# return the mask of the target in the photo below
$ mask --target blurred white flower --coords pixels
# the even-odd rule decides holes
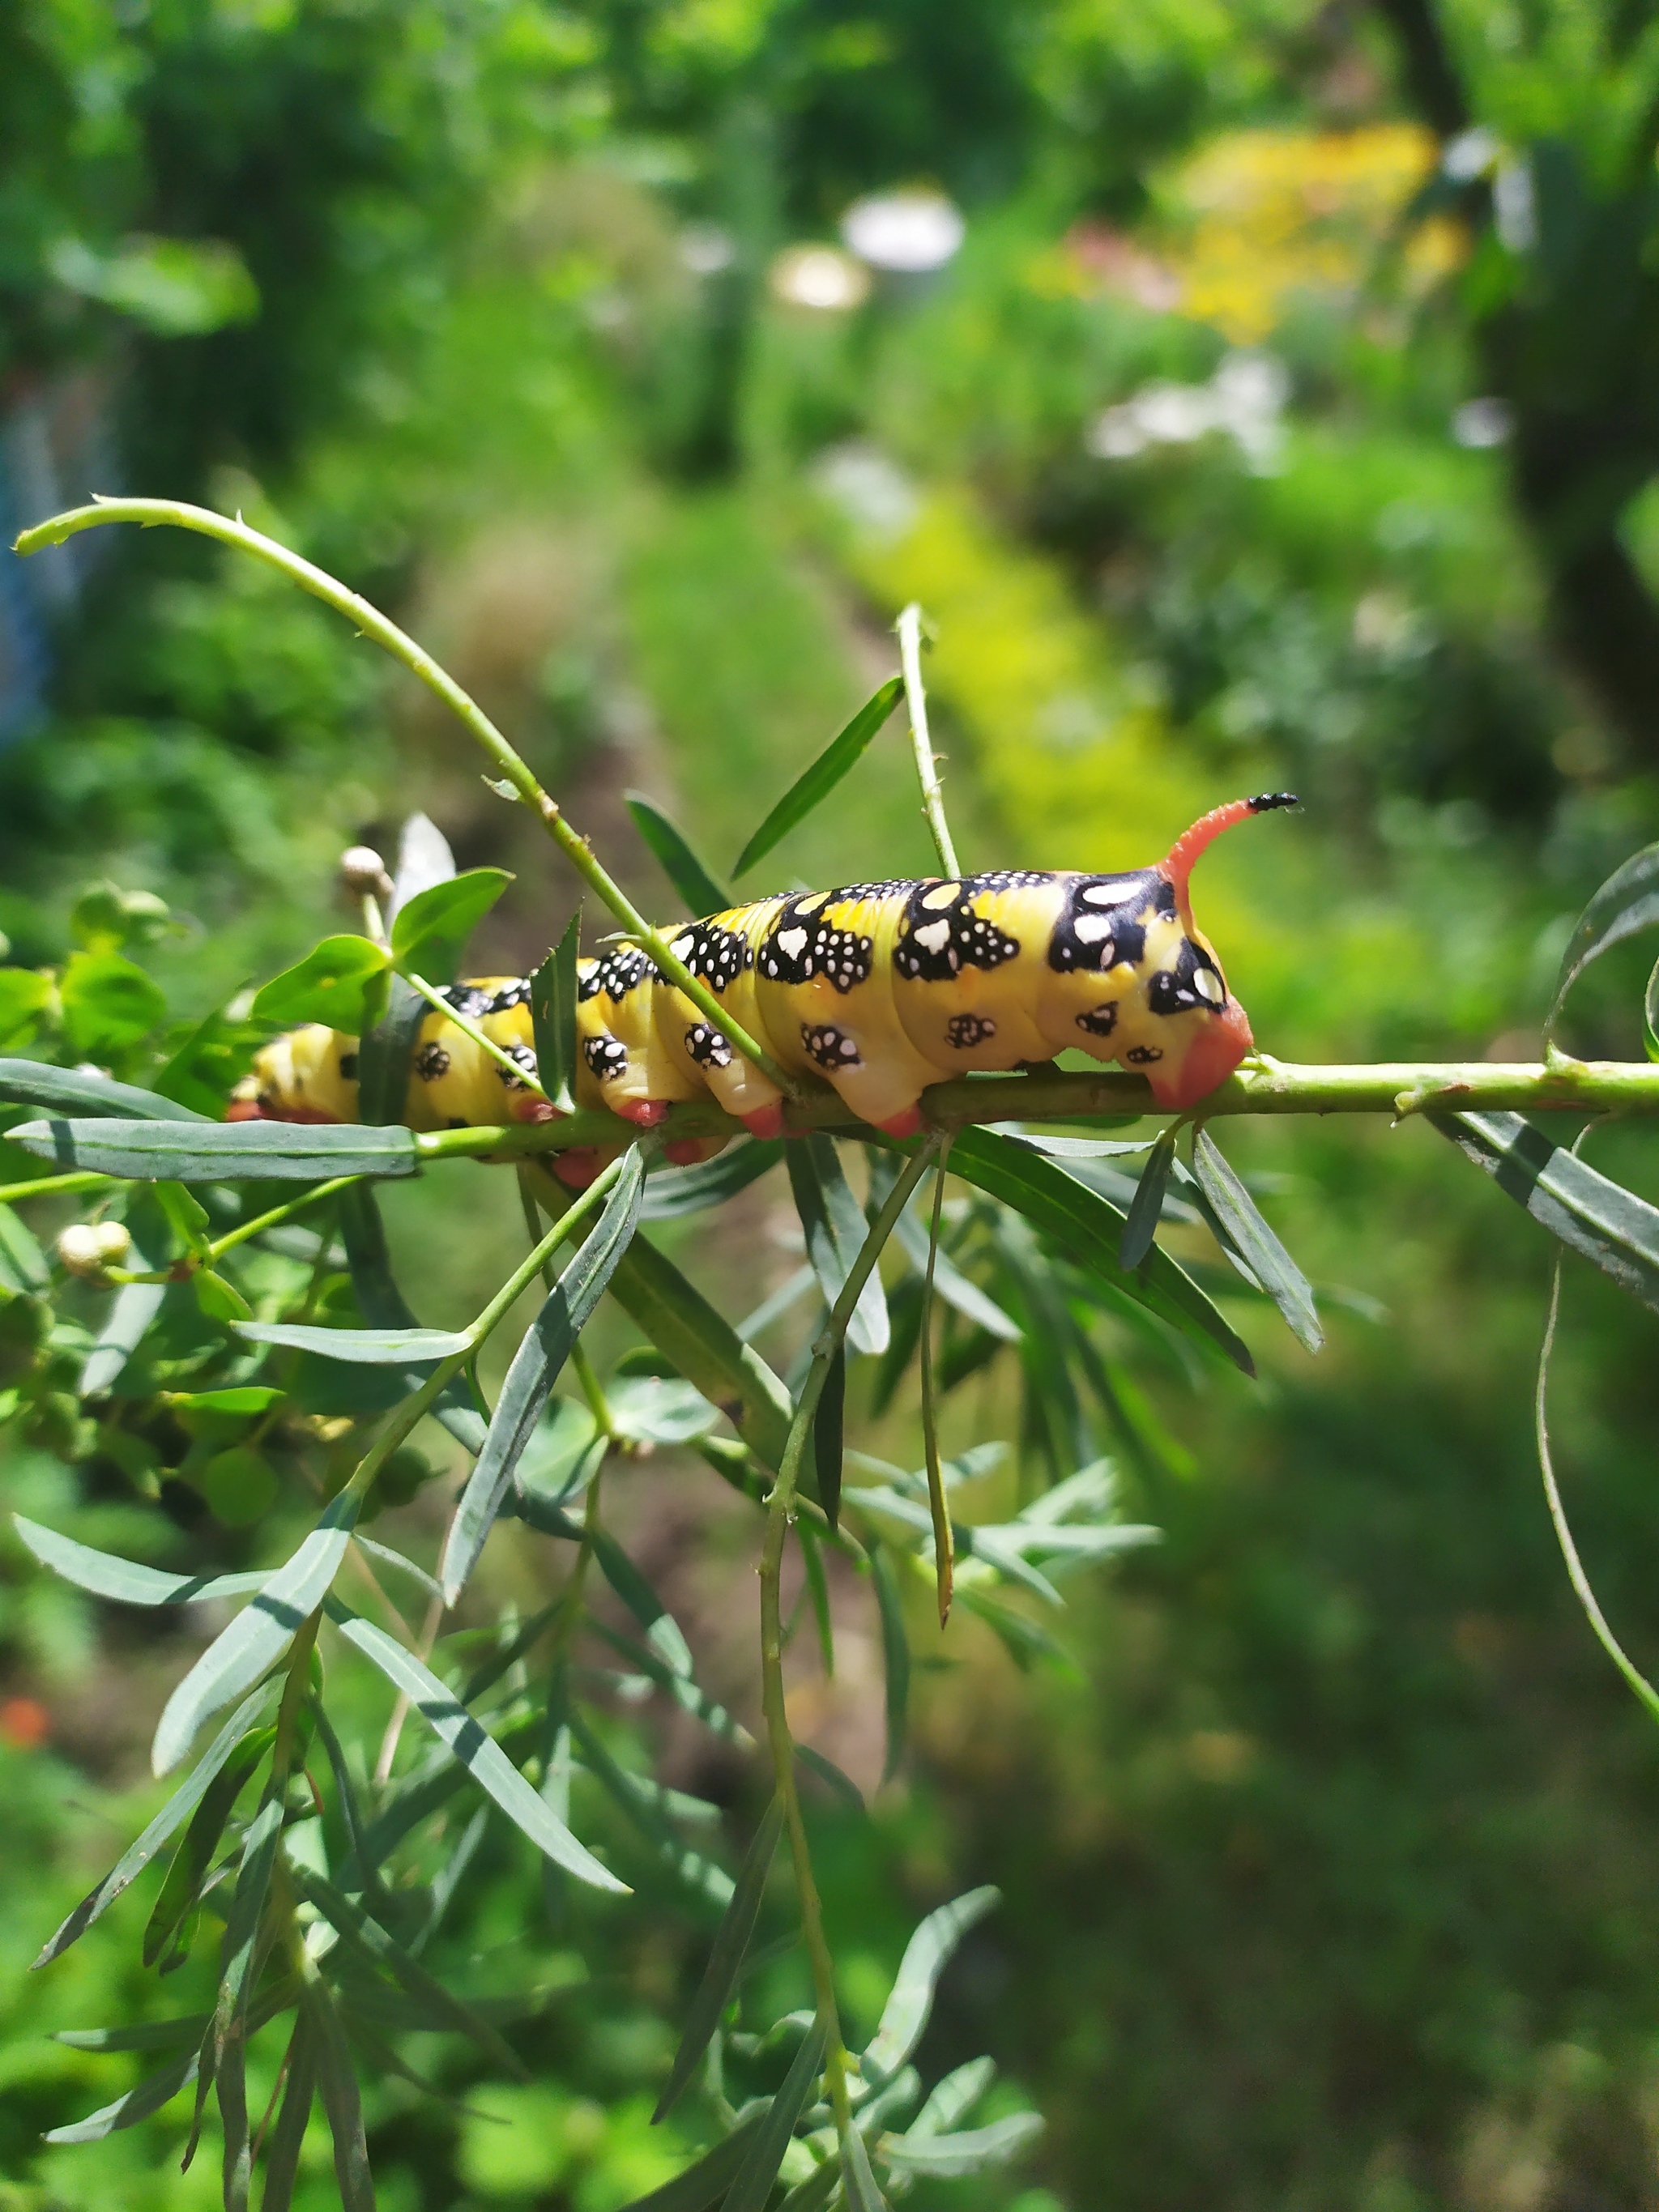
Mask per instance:
[[[1513,416],[1508,404],[1500,398],[1490,396],[1470,399],[1459,405],[1451,417],[1451,434],[1455,443],[1464,447],[1477,449],[1492,447],[1504,444],[1513,433]]]
[[[953,203],[940,192],[922,189],[911,189],[861,198],[847,210],[841,225],[842,237],[852,252],[873,267],[900,273],[923,273],[943,266],[958,252],[965,234],[965,220]]]
[[[1185,385],[1157,380],[1097,418],[1085,436],[1088,453],[1102,459],[1127,459],[1156,445],[1190,444],[1213,432],[1232,437],[1254,473],[1269,473],[1278,464],[1283,434],[1282,416],[1291,386],[1283,363],[1262,352],[1229,353],[1206,385]]]
[[[682,264],[694,275],[706,277],[719,275],[732,265],[736,257],[736,242],[729,232],[714,224],[692,224],[680,233],[678,246]]]
[[[818,488],[855,527],[879,540],[890,542],[902,537],[914,522],[921,501],[908,477],[885,455],[872,446],[854,441],[831,448],[821,457],[812,471]]]
[[[775,295],[787,303],[823,312],[847,312],[858,307],[867,295],[870,280],[865,269],[854,258],[834,246],[805,244],[787,249],[773,262],[768,280]]]

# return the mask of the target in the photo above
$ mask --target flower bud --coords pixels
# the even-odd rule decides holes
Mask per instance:
[[[123,1265],[131,1255],[131,1234],[123,1223],[112,1221],[98,1224],[75,1224],[65,1228],[57,1239],[56,1253],[62,1264],[73,1273],[90,1281],[104,1281],[109,1268]]]
[[[356,897],[369,896],[383,900],[390,896],[392,886],[380,854],[367,846],[353,846],[342,854],[338,866],[339,878],[347,892]]]

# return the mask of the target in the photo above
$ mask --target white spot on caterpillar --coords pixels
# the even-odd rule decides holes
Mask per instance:
[[[1097,884],[1085,887],[1081,893],[1082,899],[1088,903],[1103,906],[1115,906],[1127,902],[1121,888]]]
[[[1108,917],[1098,915],[1079,915],[1074,924],[1074,934],[1079,942],[1091,945],[1111,941],[1115,926]]]
[[[1200,968],[1194,972],[1192,981],[1192,988],[1199,996],[1213,1005],[1223,1003],[1224,994],[1219,980],[1212,970]]]
[[[939,911],[954,904],[959,895],[961,886],[953,881],[938,886],[924,894],[921,902],[923,906],[932,911]]]
[[[676,958],[684,961],[694,949],[696,941],[693,934],[687,933],[677,938],[672,942],[670,949]]]
[[[794,927],[780,933],[776,940],[780,948],[791,961],[797,958],[808,941],[808,932],[804,928]]]
[[[949,940],[951,926],[948,920],[941,920],[918,929],[914,933],[915,940],[931,953],[939,953]]]

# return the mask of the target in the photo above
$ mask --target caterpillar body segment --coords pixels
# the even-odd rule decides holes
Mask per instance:
[[[673,952],[787,1073],[829,1083],[855,1116],[898,1136],[921,1127],[920,1096],[929,1085],[969,1072],[1006,1072],[1073,1047],[1145,1074],[1160,1107],[1185,1111],[1232,1073],[1254,1043],[1247,1015],[1229,992],[1213,948],[1192,920],[1189,870],[1213,836],[1254,813],[1295,803],[1289,794],[1271,794],[1214,810],[1153,867],[1115,874],[1006,871],[951,878],[878,882],[765,898],[684,926],[669,939]],[[622,939],[578,966],[576,1103],[653,1127],[674,1103],[707,1094],[760,1135],[781,1128],[782,1094],[633,943]],[[443,1014],[424,1022],[414,1050],[405,1121],[416,1130],[546,1118],[552,1109]],[[349,1121],[356,1116],[356,1040],[313,1024],[267,1046],[232,1104],[232,1115]],[[532,1076],[535,1071],[527,982],[493,977],[454,986],[443,995]],[[588,1180],[603,1155],[592,1150],[562,1155],[558,1170],[571,1182]],[[671,1147],[684,1160],[717,1152],[719,1139]]]

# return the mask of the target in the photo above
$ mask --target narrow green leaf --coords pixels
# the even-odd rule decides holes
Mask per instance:
[[[649,1845],[665,1871],[679,1885],[722,1911],[729,1905],[734,1889],[730,1875],[702,1854],[687,1845],[672,1825],[675,1793],[622,1768],[577,1709],[571,1707],[568,1725],[588,1771],[618,1806]]]
[[[884,1670],[886,1745],[882,1778],[884,1784],[895,1775],[904,1752],[908,1724],[910,1654],[897,1578],[886,1546],[878,1541],[870,1545],[869,1554],[872,1584],[878,1606]]]
[[[995,2060],[983,2056],[958,2066],[936,2083],[907,2132],[912,2142],[927,2136],[936,2136],[951,2132],[988,2089],[997,2073]]]
[[[668,2079],[652,2116],[653,2124],[665,2118],[694,2075],[737,1983],[757,1923],[782,1824],[782,1802],[775,1796],[746,1852],[731,1900],[715,1936],[705,1972],[688,2009],[686,2022]]]
[[[793,1409],[790,1393],[759,1353],[744,1341],[683,1273],[642,1236],[636,1237],[617,1267],[611,1285],[612,1295],[674,1369],[730,1418],[745,1442],[766,1467],[777,1468],[787,1440]]]
[[[154,2114],[196,2079],[198,2069],[198,2054],[194,2048],[176,2057],[112,2102],[76,2122],[46,2131],[42,2140],[49,2143],[85,2143],[101,2140],[114,2132],[134,2125]]]
[[[112,2028],[54,2031],[50,2039],[68,2047],[100,2053],[170,2049],[184,2045],[197,2047],[210,2021],[207,2014],[197,2014],[155,2021],[139,2022]]]
[[[684,1218],[720,1205],[770,1170],[784,1157],[783,1141],[740,1139],[714,1159],[681,1169],[670,1169],[654,1172],[647,1182],[641,1218],[652,1221]]]
[[[429,1597],[441,1599],[441,1586],[433,1576],[399,1551],[356,1532],[355,1540],[361,1550],[416,1582]]]
[[[347,1897],[316,1871],[291,1856],[285,1861],[288,1877],[296,1889],[336,1929],[343,1942],[368,1965],[387,1971],[410,1996],[427,2008],[429,2015],[474,2040],[495,2065],[522,2080],[524,2067],[495,2030],[434,1977],[402,1944],[362,1907]]]
[[[848,2131],[842,2139],[845,2199],[849,2212],[888,2212],[887,2203],[877,2183],[870,2163],[869,2152],[862,2133],[856,2126]]]
[[[1194,1168],[1201,1188],[1267,1296],[1273,1301],[1297,1340],[1310,1354],[1317,1352],[1324,1340],[1309,1283],[1263,1217],[1245,1188],[1205,1129],[1199,1129],[1194,1139]]]
[[[9,1139],[62,1170],[88,1170],[136,1180],[169,1179],[189,1182],[277,1179],[312,1182],[343,1176],[405,1176],[418,1173],[420,1163],[413,1133],[406,1127],[252,1121],[222,1124],[108,1121],[34,1121],[8,1132]]]
[[[115,1902],[196,1809],[212,1783],[270,1702],[271,1689],[266,1686],[247,1699],[231,1717],[182,1786],[149,1824],[113,1868],[69,1914],[33,1962],[35,1968],[42,1967],[61,1954]]]
[[[333,2140],[335,2172],[342,2212],[375,2212],[375,2196],[368,2154],[357,2081],[349,2048],[327,1987],[319,1980],[307,1984],[301,2000],[313,2024],[318,2084]]]
[[[763,2116],[756,2112],[680,2174],[622,2209],[623,2212],[707,2212],[722,2199],[746,2158]]]
[[[161,1958],[198,1902],[214,1855],[236,1800],[276,1741],[275,1726],[258,1729],[240,1744],[207,1790],[176,1850],[147,1924],[141,1948],[142,1962],[148,1967]]]
[[[795,1747],[796,1759],[829,1788],[836,1798],[849,1809],[862,1814],[867,1810],[861,1793],[844,1771],[812,1747],[798,1743]]]
[[[483,866],[429,885],[399,906],[390,925],[392,962],[402,973],[416,972],[427,981],[441,986],[453,981],[467,939],[514,878],[506,870]]]
[[[902,677],[896,676],[884,682],[776,804],[746,844],[733,869],[733,877],[741,877],[826,799],[858,762],[903,694]]]
[[[1069,1680],[1080,1684],[1084,1678],[1073,1657],[1051,1633],[988,1590],[963,1588],[958,1594],[962,1603],[993,1631],[1020,1671],[1027,1671],[1037,1660],[1051,1666]]]
[[[617,1541],[601,1528],[590,1531],[594,1558],[610,1585],[643,1629],[648,1644],[673,1674],[689,1680],[693,1673],[693,1657],[682,1632],[654,1589]]]
[[[1545,1037],[1551,1038],[1568,994],[1586,968],[1613,945],[1659,921],[1659,845],[1649,845],[1626,860],[1598,889],[1580,915],[1563,955],[1556,987],[1545,1022]]]
[[[343,1034],[356,1035],[364,1021],[366,989],[386,970],[390,959],[386,949],[358,934],[343,933],[326,938],[301,961],[271,979],[256,994],[250,1012],[252,1020],[283,1029],[319,1022]]]
[[[578,906],[556,947],[550,951],[531,980],[531,1011],[538,1078],[550,1102],[564,1112],[574,1109],[578,965],[581,914]]]
[[[163,1284],[131,1283],[119,1285],[82,1369],[78,1384],[82,1396],[94,1399],[109,1392],[123,1374],[138,1346],[160,1315],[167,1287]]]
[[[206,1318],[233,1326],[251,1320],[252,1309],[235,1286],[222,1275],[209,1268],[197,1269],[191,1279],[198,1307]]]
[[[1602,1175],[1513,1113],[1432,1116],[1436,1126],[1551,1234],[1587,1258],[1650,1309],[1659,1311],[1659,1211]]]
[[[844,1344],[837,1343],[826,1373],[814,1416],[813,1446],[819,1501],[832,1529],[838,1529],[843,1468],[846,1365]]]
[[[472,1340],[469,1334],[416,1328],[395,1329],[350,1329],[296,1324],[269,1324],[246,1322],[237,1324],[237,1334],[253,1343],[305,1352],[352,1364],[399,1365],[417,1362],[434,1363],[471,1351]]]
[[[286,1395],[280,1389],[259,1384],[214,1389],[198,1392],[167,1392],[165,1402],[173,1410],[185,1414],[198,1412],[252,1418],[266,1412]]]
[[[823,2022],[815,2021],[793,2059],[782,2084],[760,2120],[724,2204],[724,2212],[763,2212],[795,2128],[807,2106],[822,2070],[828,2038]]]
[[[835,1677],[834,1626],[827,1582],[819,1541],[809,1522],[797,1521],[796,1532],[803,1562],[805,1579],[813,1608],[821,1660],[826,1677]]]
[[[483,1444],[448,1532],[440,1572],[447,1604],[453,1605],[477,1562],[517,1466],[542,1416],[554,1383],[608,1284],[637,1226],[644,1183],[643,1158],[637,1146],[629,1150],[599,1219],[564,1270],[517,1349],[501,1388]]]
[[[807,1249],[827,1305],[833,1306],[869,1232],[862,1211],[848,1182],[831,1139],[815,1133],[785,1145],[786,1164]],[[878,1272],[872,1268],[861,1291],[846,1335],[858,1352],[880,1354],[890,1340],[888,1315]]]
[[[987,1128],[968,1127],[958,1132],[952,1142],[950,1171],[1015,1209],[1055,1242],[1073,1260],[1107,1286],[1155,1313],[1186,1334],[1216,1346],[1248,1376],[1255,1370],[1249,1348],[1201,1290],[1170,1256],[1154,1243],[1135,1273],[1123,1271],[1117,1256],[1126,1218],[1124,1212],[1059,1164],[1024,1145]]]
[[[969,1891],[930,1914],[918,1925],[907,1947],[876,2033],[861,2056],[861,2072],[872,2087],[895,2075],[915,2051],[930,2016],[939,1977],[963,1937],[1001,1901],[1000,1890],[988,1885]]]
[[[154,1091],[120,1082],[92,1072],[54,1066],[24,1059],[0,1058],[0,1103],[34,1105],[70,1115],[146,1119],[202,1125],[207,1118]]]
[[[590,1616],[588,1626],[639,1672],[645,1674],[685,1711],[708,1726],[713,1733],[744,1748],[752,1748],[754,1740],[746,1729],[713,1698],[708,1695],[680,1666],[671,1666],[658,1651],[640,1644],[599,1619]]]
[[[283,1565],[268,1577],[251,1601],[203,1653],[169,1698],[157,1728],[152,1750],[153,1771],[165,1775],[185,1755],[200,1725],[211,1713],[244,1692],[277,1659],[307,1616],[322,1601],[343,1560],[360,1501],[344,1491],[326,1507],[317,1525]]]
[[[260,2212],[290,2212],[303,2140],[310,2118],[317,2082],[315,2028],[309,2016],[302,2011],[296,2019],[287,2053],[287,2071],[282,2102],[270,2139]]]
[[[705,918],[730,909],[736,903],[731,893],[711,876],[676,824],[646,795],[632,790],[624,793],[624,802],[641,838],[656,860],[692,918]]]
[[[1646,1054],[1650,1060],[1659,1060],[1659,963],[1656,963],[1650,975],[1644,996],[1644,1043]]]
[[[627,1887],[598,1861],[553,1814],[493,1738],[427,1668],[371,1624],[336,1606],[329,1608],[341,1631],[410,1700],[456,1759],[538,1847],[582,1881],[614,1893],[627,1893]]]
[[[949,2179],[963,2177],[1012,2160],[1044,2130],[1042,2116],[1032,2111],[1013,2113],[980,2129],[964,2132],[919,2135],[914,2131],[889,2136],[883,2145],[883,2157],[893,2168],[906,2174]]]
[[[50,1267],[38,1241],[9,1205],[0,1205],[0,1285],[19,1294],[38,1294],[46,1291],[50,1283]]]
[[[392,1276],[389,1250],[375,1195],[371,1186],[360,1182],[337,1194],[338,1218],[355,1297],[360,1314],[371,1328],[387,1330],[413,1329],[419,1326]],[[474,1457],[482,1448],[486,1425],[461,1376],[448,1382],[434,1404],[433,1415]],[[403,1377],[406,1391],[411,1395],[428,1377],[428,1370],[412,1366]]]
[[[406,817],[400,830],[397,863],[385,916],[389,927],[407,903],[426,890],[454,878],[457,872],[453,853],[443,834],[425,813],[418,811]]]
[[[40,1563],[80,1588],[113,1601],[149,1607],[192,1603],[245,1595],[264,1587],[267,1571],[250,1571],[210,1577],[171,1574],[95,1550],[16,1514],[12,1519],[20,1540]]]
[[[245,2086],[248,2001],[258,1971],[260,1932],[281,1836],[283,1810],[280,1796],[268,1794],[243,1834],[240,1863],[220,1949],[218,1995],[207,2045],[221,2117],[223,2141],[223,2196],[228,2212],[242,2212],[246,2203],[252,2159]]]
[[[426,1000],[401,976],[389,973],[384,979],[385,1005],[366,1006],[362,1024],[359,1028],[357,1119],[361,1124],[380,1127],[400,1124],[406,1116],[411,1061],[419,1032],[433,1011]]]
[[[1121,1238],[1118,1255],[1120,1267],[1127,1272],[1137,1268],[1152,1244],[1162,1214],[1164,1202],[1175,1157],[1176,1130],[1172,1127],[1163,1133],[1146,1156]]]

